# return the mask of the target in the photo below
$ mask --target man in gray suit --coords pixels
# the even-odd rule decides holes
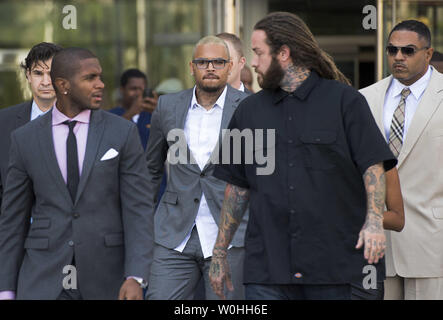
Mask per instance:
[[[221,131],[226,128],[238,104],[247,95],[227,85],[227,78],[232,66],[228,49],[224,40],[210,35],[200,40],[195,47],[190,68],[196,83],[194,88],[177,93],[161,96],[151,119],[151,131],[146,152],[149,186],[148,196],[151,207],[154,207],[154,198],[158,191],[166,160],[169,167],[167,188],[162,198],[155,215],[155,238],[154,255],[147,295],[147,299],[192,299],[198,282],[203,277],[205,281],[206,299],[218,299],[209,286],[208,273],[213,248],[218,230],[219,217],[226,183],[211,176],[215,165],[210,161],[216,158]],[[244,235],[247,217],[246,216],[228,252],[228,258],[233,274],[234,291],[227,293],[227,297],[233,299],[244,299],[242,280]],[[179,161],[175,158],[178,154]]]
[[[21,66],[24,71],[32,93],[32,100],[25,102],[0,110],[0,204],[1,207],[2,195],[6,179],[6,173],[8,164],[10,141],[10,136],[11,132],[48,111],[55,103],[56,96],[51,83],[50,74],[52,59],[56,52],[60,51],[62,48],[56,44],[43,42],[32,47]]]
[[[104,87],[101,77],[102,69],[96,56],[86,49],[71,48],[60,51],[53,59],[51,77],[57,96],[56,106],[48,113],[13,132],[11,136],[10,159],[0,219],[0,291],[13,291],[19,299],[142,299],[141,285],[148,277],[151,258],[153,223],[150,205],[145,199],[147,189],[146,170],[142,149],[136,126],[128,121],[99,109],[101,103]],[[30,226],[31,215],[34,220]]]

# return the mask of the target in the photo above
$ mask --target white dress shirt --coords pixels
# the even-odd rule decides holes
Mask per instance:
[[[195,93],[195,88],[194,86],[193,96],[186,120],[184,130],[186,139],[191,152],[201,170],[205,167],[218,141],[224,105],[227,91],[227,86],[225,88],[212,108],[208,110],[198,104]],[[202,194],[198,211],[195,221],[184,240],[175,250],[182,253],[190,237],[194,225],[196,225],[204,258],[212,257],[212,252],[218,232],[218,227],[211,213],[203,193]]]
[[[39,108],[34,99],[32,103],[31,114],[31,121],[44,114],[48,112],[51,108],[44,112]]]
[[[140,114],[137,114],[132,117],[132,120],[136,125],[140,116]]]
[[[432,72],[432,67],[428,67],[427,72],[418,80],[410,86],[406,86],[394,78],[390,86],[387,91],[385,98],[383,116],[383,120],[386,140],[389,141],[390,129],[394,112],[400,102],[401,96],[401,92],[403,89],[408,87],[411,91],[405,102],[405,119],[403,137],[404,142],[407,137],[407,132],[425,89],[426,89],[430,80]]]
[[[244,82],[240,82],[240,86],[238,90],[244,92],[245,92],[245,87],[243,83]]]

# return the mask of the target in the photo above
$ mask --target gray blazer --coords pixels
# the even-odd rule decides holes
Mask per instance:
[[[71,264],[75,252],[78,286],[84,299],[117,299],[120,287],[127,275],[148,279],[153,241],[153,217],[145,196],[147,189],[146,168],[139,136],[136,126],[130,122],[108,112],[97,110],[91,113],[84,164],[75,201],[72,201],[58,165],[53,144],[51,112],[14,131],[11,136],[10,163],[8,170],[0,220],[0,291],[9,290],[16,291],[18,299],[56,299],[63,289],[64,267]],[[120,153],[114,158],[104,161],[100,160],[111,147]],[[31,215],[34,223],[29,223]]]
[[[188,163],[184,164],[169,164],[167,188],[161,199],[155,214],[155,242],[165,247],[172,249],[178,246],[185,238],[187,234],[191,229],[197,215],[200,200],[203,192],[216,223],[219,223],[222,203],[224,198],[225,182],[213,177],[214,164],[208,162],[202,171],[197,164]],[[149,186],[149,198],[150,206],[153,207],[154,199],[159,189],[169,147],[176,141],[167,141],[168,133],[174,129],[184,129],[185,124],[193,93],[193,88],[177,93],[160,96],[157,107],[152,116],[151,123],[150,136],[145,154],[147,162]],[[237,106],[248,95],[233,88],[228,85],[225,103],[223,110],[219,140],[220,143],[222,129],[226,129]],[[247,211],[231,243],[235,247],[244,247],[244,239],[248,215]],[[191,154],[188,146],[188,154]]]
[[[32,104],[32,101],[26,102],[9,107],[0,110],[0,207],[2,202],[2,194],[4,190],[4,186],[6,181],[6,175],[8,164],[9,156],[10,140],[10,136],[13,131],[18,128],[30,121]]]

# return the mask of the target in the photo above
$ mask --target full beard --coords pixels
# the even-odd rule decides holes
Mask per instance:
[[[262,76],[257,78],[259,84],[261,88],[266,89],[274,90],[278,88],[285,74],[285,72],[284,71],[275,57],[272,57],[272,60],[270,65],[268,69],[265,74],[261,75]]]

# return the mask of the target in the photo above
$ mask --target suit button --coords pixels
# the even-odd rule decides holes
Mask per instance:
[[[78,213],[74,213],[73,216],[75,219],[79,218],[80,215]]]
[[[73,242],[72,240],[68,242],[68,244],[70,247],[74,246],[74,240]]]
[[[199,203],[201,201],[197,198],[195,198],[194,201],[195,203]]]

